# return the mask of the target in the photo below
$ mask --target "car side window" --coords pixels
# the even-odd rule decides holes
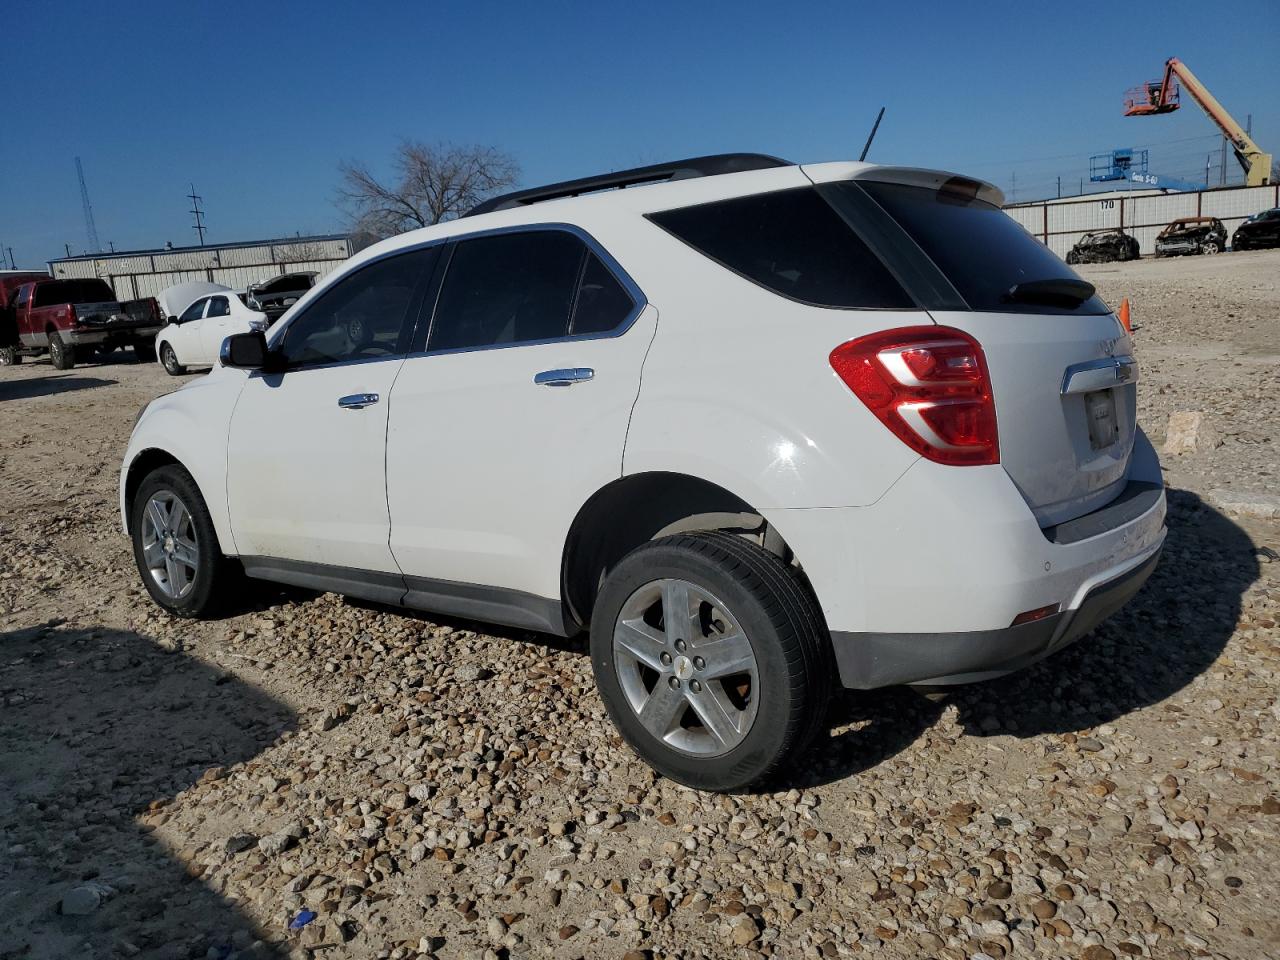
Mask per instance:
[[[24,285],[19,290],[17,301],[18,306],[25,306],[30,300],[32,285]]]
[[[206,317],[211,318],[228,316],[230,313],[229,303],[226,297],[222,296],[218,296],[210,298],[208,311]]]
[[[495,346],[560,338],[568,334],[574,296],[587,247],[582,240],[564,230],[534,230],[462,240],[455,248],[444,279],[427,344],[428,351]]]
[[[179,323],[184,323],[200,319],[203,316],[203,312],[208,301],[207,298],[201,298],[192,303],[180,316],[178,320]]]
[[[587,259],[579,286],[570,331],[574,335],[602,333],[614,330],[630,316],[636,305],[631,295],[595,253],[588,252]]]
[[[429,279],[439,253],[437,246],[384,258],[362,267],[342,278],[326,290],[288,325],[280,348],[286,367],[293,368],[356,360],[388,357],[404,351],[402,336],[411,324],[410,308],[420,287]]]

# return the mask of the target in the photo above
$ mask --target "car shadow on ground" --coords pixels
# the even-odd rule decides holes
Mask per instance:
[[[892,758],[931,728],[948,704],[955,704],[965,735],[1030,737],[1088,730],[1163,701],[1182,690],[1210,667],[1232,636],[1242,610],[1242,596],[1259,575],[1259,561],[1247,532],[1191,492],[1169,489],[1168,538],[1158,567],[1138,595],[1115,616],[1072,646],[1020,672],[989,682],[935,689],[928,697],[908,688],[841,692],[832,713],[832,735],[820,739],[784,786],[805,786],[850,777]]]
[[[117,385],[118,381],[93,377],[85,377],[72,374],[61,374],[38,379],[9,380],[0,381],[0,402],[11,400],[27,399],[101,387]]]
[[[283,957],[282,930],[262,932],[236,907],[190,874],[181,859],[139,818],[153,805],[164,807],[214,767],[229,767],[252,759],[297,723],[293,710],[267,694],[194,657],[167,651],[146,637],[129,631],[44,626],[0,633],[0,704],[4,731],[0,741],[0,860],[0,958],[39,960],[74,956],[223,957],[263,940],[254,957]],[[106,898],[86,915],[62,915],[62,899],[71,889],[98,884]]]

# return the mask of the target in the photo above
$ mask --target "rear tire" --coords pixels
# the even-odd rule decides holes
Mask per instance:
[[[52,365],[58,370],[70,370],[76,365],[76,352],[75,348],[64,343],[58,333],[54,332],[49,334],[48,348]]]
[[[130,532],[136,564],[148,593],[156,603],[170,613],[182,618],[199,618],[217,612],[232,593],[238,570],[236,563],[223,556],[206,503],[190,474],[180,466],[172,464],[155,469],[143,480],[130,507]]]
[[[834,672],[829,635],[815,599],[795,571],[769,552],[735,535],[712,532],[668,537],[647,543],[626,556],[606,578],[592,614],[590,645],[596,683],[611,719],[632,749],[662,775],[696,789],[738,791],[762,785],[798,755],[825,723]],[[683,611],[667,622],[666,610]]]
[[[135,343],[133,346],[133,352],[137,361],[144,364],[156,362],[157,357],[154,345],[150,343]]]
[[[164,343],[160,350],[160,357],[162,364],[167,372],[172,376],[178,376],[186,373],[186,368],[178,362],[176,355],[170,343]]]

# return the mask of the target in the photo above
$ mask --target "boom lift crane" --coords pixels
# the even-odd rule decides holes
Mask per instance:
[[[1124,116],[1144,116],[1168,113],[1180,107],[1179,82],[1219,128],[1231,144],[1236,157],[1244,170],[1248,187],[1266,185],[1270,182],[1272,156],[1261,149],[1241,126],[1197,78],[1186,65],[1176,58],[1170,58],[1166,63],[1162,78],[1150,81],[1126,92]]]

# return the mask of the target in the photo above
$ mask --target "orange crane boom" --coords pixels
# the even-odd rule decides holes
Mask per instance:
[[[1125,116],[1141,116],[1167,113],[1177,109],[1180,105],[1179,82],[1225,135],[1245,173],[1247,186],[1257,186],[1269,184],[1271,176],[1272,156],[1261,149],[1258,145],[1186,65],[1175,57],[1166,62],[1163,78],[1149,82],[1126,93]]]

